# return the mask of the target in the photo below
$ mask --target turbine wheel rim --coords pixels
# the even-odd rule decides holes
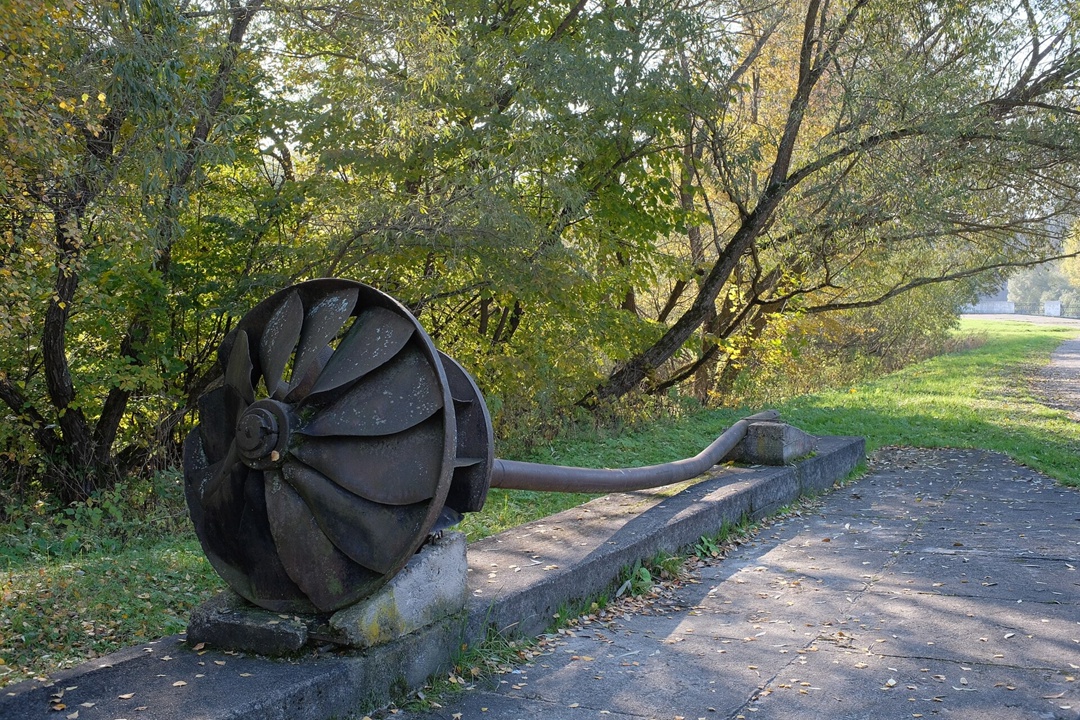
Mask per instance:
[[[276,609],[308,602],[325,612],[355,601],[394,575],[423,543],[442,512],[455,468],[456,438],[454,403],[439,353],[418,322],[399,302],[372,288],[349,280],[323,280],[301,283],[275,293],[245,314],[218,353],[226,378],[220,400],[200,402],[200,409],[236,418],[202,418],[187,442],[199,444],[198,457],[209,447],[219,456],[201,458],[199,467],[185,468],[186,491],[197,533],[215,568],[232,588],[256,604]],[[223,539],[222,521],[237,525],[228,532],[256,532],[261,556]],[[412,439],[427,445],[398,468],[382,447],[405,448]],[[346,576],[360,590],[329,591],[340,578],[319,578],[315,567]],[[212,426],[232,435],[225,439],[202,436]],[[312,554],[325,560],[305,562],[304,544],[313,544]],[[266,501],[252,501],[253,483],[260,484]],[[291,488],[288,501],[275,494],[283,483]],[[374,461],[380,472],[363,472]],[[387,486],[371,486],[368,475]],[[230,469],[239,465],[249,469],[244,474]],[[379,545],[379,537],[390,538],[390,545]],[[301,517],[278,517],[284,511]]]

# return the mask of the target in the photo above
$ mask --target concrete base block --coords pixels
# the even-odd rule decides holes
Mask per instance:
[[[465,606],[467,595],[466,576],[467,568],[465,535],[460,532],[448,532],[426,546],[412,558],[402,571],[371,597],[337,612],[330,617],[330,625],[340,636],[340,642],[361,649],[375,646],[413,632],[444,618],[461,612]]]
[[[330,616],[280,614],[256,607],[232,591],[223,592],[194,610],[190,619],[187,635],[192,644],[205,643],[220,649],[257,653],[268,656],[280,656],[297,652],[310,641],[329,642],[363,650],[391,641],[463,611],[467,599],[466,576],[467,568],[465,535],[459,532],[448,532],[422,547],[399,574],[373,595]]]
[[[757,422],[750,425],[744,438],[728,458],[752,464],[773,465],[787,465],[799,458],[807,455],[814,451],[816,441],[814,437],[795,427],[784,423],[772,422]]]
[[[216,648],[278,656],[296,652],[307,643],[309,636],[309,624],[299,617],[280,614],[256,607],[232,591],[224,591],[195,609],[190,617],[187,635],[191,644],[205,643]]]

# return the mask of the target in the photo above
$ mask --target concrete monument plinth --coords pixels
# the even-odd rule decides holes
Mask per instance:
[[[746,434],[733,451],[725,459],[734,460],[751,464],[772,465],[776,466],[787,465],[799,458],[806,456],[815,450],[815,437],[791,425],[780,422],[755,422],[748,427]]]
[[[357,603],[327,616],[278,613],[256,607],[231,591],[224,592],[195,609],[190,619],[187,634],[189,644],[205,643],[216,648],[276,656],[298,652],[311,642],[332,643],[349,648],[366,649],[395,640],[464,610],[467,598],[466,572],[467,568],[465,535],[459,532],[448,532],[427,543],[411,558],[402,571],[372,595]]]

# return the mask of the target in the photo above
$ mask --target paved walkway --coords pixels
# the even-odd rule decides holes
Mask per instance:
[[[979,451],[893,449],[880,452],[868,476],[826,497],[814,511],[779,521],[725,558],[699,568],[695,577],[645,608],[605,617],[544,640],[541,653],[527,665],[480,683],[430,715],[403,715],[458,720],[485,718],[717,718],[970,718],[977,720],[1080,718],[1080,494],[996,454]]]

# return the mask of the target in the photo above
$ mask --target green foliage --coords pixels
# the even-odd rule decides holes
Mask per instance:
[[[1017,312],[1042,315],[1046,301],[1061,301],[1063,314],[1072,317],[1080,315],[1080,258],[1073,256],[1022,270],[1010,278],[1008,286],[1008,299],[1016,304]],[[1074,224],[1063,242],[1063,253],[1071,254],[1080,251],[1080,235],[1078,235],[1078,226]]]
[[[694,547],[694,552],[699,556],[704,558],[711,557],[716,557],[720,555],[721,547],[722,537],[717,538],[702,536]]]
[[[878,306],[832,313],[786,315],[773,321],[760,337],[747,341],[731,353],[731,363],[740,370],[730,386],[719,389],[716,400],[745,405],[770,405],[826,388],[849,387],[938,355],[960,349],[978,339],[955,333],[959,308],[972,299],[959,288],[951,285],[923,287]]]
[[[959,303],[1010,265],[1042,255],[1058,242],[1047,222],[1075,210],[1076,140],[1077,19],[1055,4],[931,3],[855,6],[849,23],[825,4],[809,26],[799,4],[680,3],[652,0],[628,4],[336,1],[316,6],[162,0],[33,3],[17,0],[0,30],[6,62],[0,70],[0,127],[7,150],[0,164],[0,276],[9,292],[0,314],[0,469],[10,496],[60,506],[175,462],[198,397],[219,374],[214,350],[245,310],[283,284],[324,275],[350,276],[393,294],[415,312],[441,348],[475,374],[490,404],[499,438],[516,453],[583,419],[577,404],[628,367],[639,375],[608,394],[631,397],[589,412],[624,414],[626,423],[681,394],[708,404],[733,404],[785,383],[781,369],[792,364],[850,382],[934,349]],[[1050,47],[1028,75],[1021,58]],[[817,71],[799,71],[804,41]],[[957,281],[951,294],[928,289],[949,277]],[[659,397],[644,401],[632,395],[643,386]],[[784,397],[818,382],[785,386]]]
[[[96,492],[88,500],[57,510],[40,501],[29,507],[6,505],[0,531],[0,567],[4,602],[0,608],[0,681],[7,683],[55,671],[134,643],[184,631],[191,609],[225,586],[207,562],[189,526],[180,477],[170,470],[139,482]]]
[[[660,552],[645,561],[638,560],[631,566],[626,567],[620,572],[618,589],[616,593],[616,597],[628,596],[635,597],[649,594],[657,583],[681,578],[685,574],[684,565],[686,558],[679,554]]]
[[[37,558],[31,561],[7,562],[0,586],[5,600],[0,609],[0,625],[4,630],[0,640],[0,671],[6,684],[73,666],[131,644],[150,640],[183,631],[191,610],[223,587],[191,537],[142,542],[111,552],[84,553],[60,559]]]
[[[639,560],[624,571],[623,583],[620,587],[620,591],[624,589],[632,596],[638,596],[646,594],[652,590],[654,583],[654,579],[650,570]]]
[[[132,484],[120,483],[110,488],[96,491],[87,500],[56,509],[41,499],[30,505],[20,505],[13,498],[4,508],[4,523],[0,529],[4,541],[0,551],[0,563],[11,565],[35,562],[69,561],[85,553],[113,554],[148,540],[154,542],[165,538],[188,535],[190,531],[181,478],[177,471],[164,471],[142,479],[135,479]]]

